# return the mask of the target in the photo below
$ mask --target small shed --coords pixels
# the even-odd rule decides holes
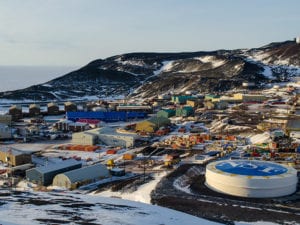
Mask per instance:
[[[74,103],[69,101],[64,103],[64,108],[65,112],[76,112],[77,110],[77,105]]]
[[[17,121],[23,118],[22,108],[21,105],[14,105],[10,107],[9,110],[9,115],[13,116],[12,117],[12,120],[15,121]]]
[[[107,178],[111,175],[105,165],[101,164],[95,164],[95,165],[84,167],[56,175],[53,180],[53,186],[57,186],[66,188],[71,189],[75,189],[79,187],[80,186],[88,184],[99,180],[105,178]]]
[[[58,115],[59,113],[59,107],[56,103],[52,102],[50,103],[48,103],[47,106],[47,111],[49,115]]]
[[[40,111],[40,106],[37,104],[33,104],[29,105],[29,116],[35,117],[36,116],[40,115],[41,109]]]
[[[39,167],[31,168],[33,169],[26,170],[26,179],[31,182],[34,183],[45,186],[52,184],[53,178],[58,174],[77,169],[81,168],[81,162],[79,162],[73,159],[69,159],[61,162]]]
[[[6,124],[4,124],[0,123],[0,139],[8,139],[12,138],[12,131],[11,127]]]
[[[114,167],[116,168],[112,168],[110,171],[110,174],[113,176],[119,176],[117,177],[121,176],[124,176],[125,174],[125,169],[123,168]]]
[[[221,101],[223,100],[216,102],[214,104],[216,109],[223,110],[227,108],[228,108],[228,102],[226,101]]]
[[[215,108],[215,104],[211,101],[205,101],[204,103],[204,107],[209,110],[214,109]]]

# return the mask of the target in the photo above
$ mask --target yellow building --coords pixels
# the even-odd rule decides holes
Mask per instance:
[[[159,127],[170,125],[170,120],[168,118],[162,117],[153,117],[148,120],[140,122],[136,124],[136,131],[143,132],[152,133],[156,131]]]
[[[192,100],[187,100],[186,105],[190,106],[194,108],[197,108],[200,104],[200,100],[196,99],[190,99]]]
[[[136,131],[143,132],[151,133],[155,132],[156,127],[155,124],[147,120],[145,121],[143,121],[136,124]]]

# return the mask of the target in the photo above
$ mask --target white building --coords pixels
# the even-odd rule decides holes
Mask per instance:
[[[73,133],[72,136],[72,143],[77,144],[90,145],[94,145],[99,142],[109,146],[118,147],[118,146],[123,147],[132,147],[135,145],[135,141],[139,138],[139,136],[135,134],[117,132],[116,128],[104,127],[103,128],[99,128],[83,132],[77,133]]]
[[[299,44],[300,44],[300,36],[298,37],[296,37],[296,43]]]
[[[72,134],[72,142],[73,144],[88,145],[94,145],[98,143],[99,137],[98,139],[99,128],[98,128],[96,129],[95,129],[87,131],[75,133]]]
[[[257,198],[266,198],[290,195],[296,191],[298,181],[297,172],[294,168],[286,166],[276,163],[253,160],[226,160],[222,161],[218,161],[207,164],[205,178],[206,176],[206,185],[211,189],[218,192],[231,195],[244,197]]]
[[[124,147],[132,147],[135,145],[135,141],[138,139],[138,135],[134,134],[122,133],[118,133],[115,129],[107,127],[105,127],[100,129],[99,130],[99,136],[98,134],[99,141],[107,145],[115,147],[119,146]]]

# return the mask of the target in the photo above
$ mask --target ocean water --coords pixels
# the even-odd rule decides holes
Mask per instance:
[[[0,92],[13,90],[20,89],[28,87],[32,85],[44,83],[53,79],[59,77],[79,68],[68,66],[0,66]]]

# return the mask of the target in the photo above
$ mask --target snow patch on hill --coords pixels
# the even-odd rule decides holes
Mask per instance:
[[[270,79],[275,79],[275,76],[274,78],[273,73],[270,67],[266,66],[264,66],[264,70],[262,74],[267,78]]]
[[[212,66],[212,68],[216,68],[221,66],[225,64],[226,62],[226,60],[217,59],[216,57],[212,56],[204,56],[202,57],[197,57],[193,58],[196,59],[202,62],[203,63],[210,63]]]
[[[163,61],[162,64],[163,64],[160,69],[156,70],[153,72],[154,76],[155,76],[163,72],[166,72],[171,71],[171,70],[173,66],[174,60],[166,60],[168,61]]]

